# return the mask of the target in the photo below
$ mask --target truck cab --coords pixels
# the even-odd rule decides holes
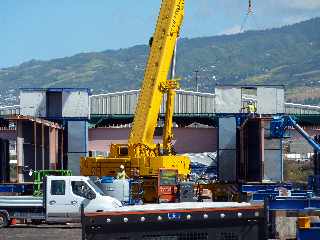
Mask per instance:
[[[46,194],[44,194],[46,210],[47,221],[57,221],[61,220],[65,222],[67,218],[70,221],[79,221],[81,214],[81,205],[83,205],[84,211],[99,212],[116,208],[122,206],[121,202],[111,197],[105,195],[101,189],[88,177],[76,176],[63,176],[59,177],[55,176],[48,176],[46,180]]]
[[[10,225],[12,219],[16,219],[30,221],[37,224],[44,222],[60,223],[73,222],[80,222],[82,207],[84,212],[101,212],[109,210],[114,210],[122,207],[121,202],[114,198],[105,195],[103,191],[88,177],[78,176],[45,176],[42,186],[43,186],[43,197],[35,196],[0,196],[0,228]]]

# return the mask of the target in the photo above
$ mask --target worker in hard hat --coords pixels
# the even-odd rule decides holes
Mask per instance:
[[[126,175],[128,174],[126,174],[124,165],[120,165],[119,170],[116,177],[117,179],[124,180],[129,177]]]
[[[247,105],[246,107],[247,113],[249,113],[250,116],[254,116],[254,113],[255,115],[257,108],[256,110],[256,106],[254,102],[250,100]]]

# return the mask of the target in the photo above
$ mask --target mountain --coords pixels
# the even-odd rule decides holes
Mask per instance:
[[[189,39],[181,39],[178,46],[177,63],[177,74],[181,79],[182,89],[195,89],[195,70],[198,70],[199,90],[212,92],[215,84],[285,84],[289,90],[289,98],[302,102],[308,101],[315,102],[319,101],[320,85],[320,18],[315,18],[310,20],[281,28],[258,31],[251,31],[234,35],[227,35]],[[0,69],[1,99],[0,105],[15,103],[16,88],[24,87],[85,87],[93,89],[95,93],[118,91],[136,89],[140,86],[149,49],[147,45],[138,45],[131,48],[90,53],[83,53],[68,57],[44,61],[33,60],[14,67]],[[316,94],[295,99],[295,95],[305,89],[314,91],[319,90]]]

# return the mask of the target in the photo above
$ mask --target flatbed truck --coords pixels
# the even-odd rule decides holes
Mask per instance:
[[[113,209],[114,210],[122,206],[121,202],[112,197],[106,196],[100,188],[96,186],[94,182],[88,177],[78,176],[48,176],[44,178],[43,189],[43,197],[29,196],[0,196],[0,228],[5,227],[10,225],[12,219],[31,221],[34,223],[50,222],[55,223],[80,222],[81,212],[81,207],[83,204],[84,211],[97,212]]]
[[[235,239],[250,240],[257,239],[261,240],[266,239],[266,226],[264,209],[263,205],[255,205],[248,203],[224,202],[187,202],[183,203],[148,204],[139,206],[127,206],[112,210],[101,212],[88,212],[82,211],[82,240],[104,240],[108,239],[117,240],[135,240],[168,239],[173,240],[192,239],[196,240],[219,239]]]

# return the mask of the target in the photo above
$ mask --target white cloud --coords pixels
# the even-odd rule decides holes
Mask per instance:
[[[240,25],[236,25],[232,27],[224,30],[224,31],[219,34],[221,35],[229,35],[236,34],[241,32],[241,27]]]

